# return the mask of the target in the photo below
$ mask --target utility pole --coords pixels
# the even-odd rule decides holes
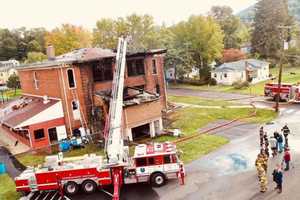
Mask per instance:
[[[281,30],[280,36],[280,40],[283,41],[283,47],[281,47],[280,56],[279,70],[278,81],[278,89],[276,97],[276,101],[275,110],[277,112],[279,112],[279,105],[281,90],[282,74],[283,66],[284,52],[286,49],[286,44],[285,46],[286,39],[284,39],[284,35]],[[287,42],[289,42],[291,40],[290,35],[291,26],[278,26],[278,29],[284,30],[288,30],[289,32],[289,37]]]

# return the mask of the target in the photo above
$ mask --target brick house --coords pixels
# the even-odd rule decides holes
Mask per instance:
[[[111,90],[113,74],[115,62],[115,53],[111,50],[96,48],[89,48],[79,49],[63,55],[55,57],[53,52],[54,50],[50,48],[48,52],[48,61],[18,67],[23,96],[29,98],[39,98],[59,101],[61,104],[66,135],[71,135],[80,132],[83,134],[90,133],[100,133],[103,131],[105,122],[109,107],[109,98]],[[150,50],[142,52],[128,53],[125,74],[124,99],[123,122],[123,133],[131,140],[143,136],[154,136],[162,130],[162,112],[166,107],[166,93],[163,66],[165,50]],[[44,133],[49,139],[49,134],[48,130],[44,128]],[[14,127],[7,127],[11,129]]]

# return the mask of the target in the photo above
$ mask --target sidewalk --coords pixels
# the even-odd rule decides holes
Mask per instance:
[[[7,148],[13,155],[25,152],[29,150],[30,149],[27,145],[23,144],[20,140],[18,143],[16,147],[15,145],[15,141],[16,143],[17,139],[11,135],[4,129],[0,126],[0,146],[3,146]]]

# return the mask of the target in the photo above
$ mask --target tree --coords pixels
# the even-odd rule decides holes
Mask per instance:
[[[18,53],[17,52],[17,42],[16,42],[14,37],[12,33],[7,29],[0,29],[0,60],[8,60],[12,58],[17,58]]]
[[[11,30],[5,29],[0,29],[0,60],[8,60],[14,58],[22,61],[26,59],[28,52],[32,51],[41,52],[45,52],[44,36],[45,32],[46,32],[44,28],[27,29],[23,27],[21,28]]]
[[[40,62],[47,59],[47,56],[41,52],[29,52],[27,55],[27,60],[26,58],[25,63],[29,63]]]
[[[246,58],[246,55],[238,49],[225,49],[223,52],[223,56],[221,62],[224,63],[228,62],[232,62],[244,59]]]
[[[76,26],[69,24],[64,24],[60,27],[56,28],[50,32],[46,33],[45,40],[45,46],[52,45],[55,47],[55,51],[57,55],[60,55],[66,53],[75,49],[89,47],[91,46],[92,38],[92,36],[90,32],[81,27]]]
[[[242,29],[244,28],[242,23],[241,23],[239,18],[233,14],[233,11],[231,7],[225,6],[213,6],[211,9],[210,14],[219,24],[224,33],[224,45],[226,49],[229,48],[239,48],[244,39],[243,37],[246,35],[241,34],[241,30],[243,34],[247,29]]]
[[[133,14],[123,18],[118,18],[117,20],[109,19],[110,18],[98,20],[96,24],[96,27],[93,32],[93,44],[100,47],[105,48],[112,48],[112,49],[116,48],[118,37],[124,36],[128,36],[130,38],[128,46],[129,50],[135,51],[149,49],[157,48],[161,45],[158,41],[159,37],[158,36],[159,28],[154,25],[154,21],[152,16],[148,15],[141,15]]]
[[[191,16],[188,21],[179,23],[172,27],[172,31],[174,35],[173,38],[173,50],[176,52],[175,55],[175,60],[186,68],[189,69],[195,67],[199,69],[200,80],[207,81],[210,77],[210,69],[209,64],[216,59],[222,57],[223,45],[223,33],[219,25],[215,21],[212,17],[196,16]],[[174,49],[178,49],[180,50],[174,50]]]
[[[256,5],[255,10],[254,29],[251,40],[253,51],[259,53],[262,57],[267,58],[279,58],[279,52],[282,47],[283,43],[283,38],[281,38],[281,30],[277,27],[282,26],[292,25],[292,20],[288,12],[288,6],[286,0],[260,0]]]
[[[10,88],[14,89],[15,90],[15,94],[16,96],[16,91],[19,87],[20,89],[20,82],[19,78],[16,74],[12,74],[8,79],[7,83],[7,87]]]

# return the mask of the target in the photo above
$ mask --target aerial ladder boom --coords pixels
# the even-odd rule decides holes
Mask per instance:
[[[127,41],[123,38],[119,38],[114,75],[112,86],[112,90],[110,102],[109,114],[108,125],[109,123],[108,131],[108,135],[106,140],[105,147],[109,165],[122,165],[128,161],[128,147],[124,146],[122,130],[122,124],[123,102],[123,97],[124,79],[125,69],[126,55]]]

